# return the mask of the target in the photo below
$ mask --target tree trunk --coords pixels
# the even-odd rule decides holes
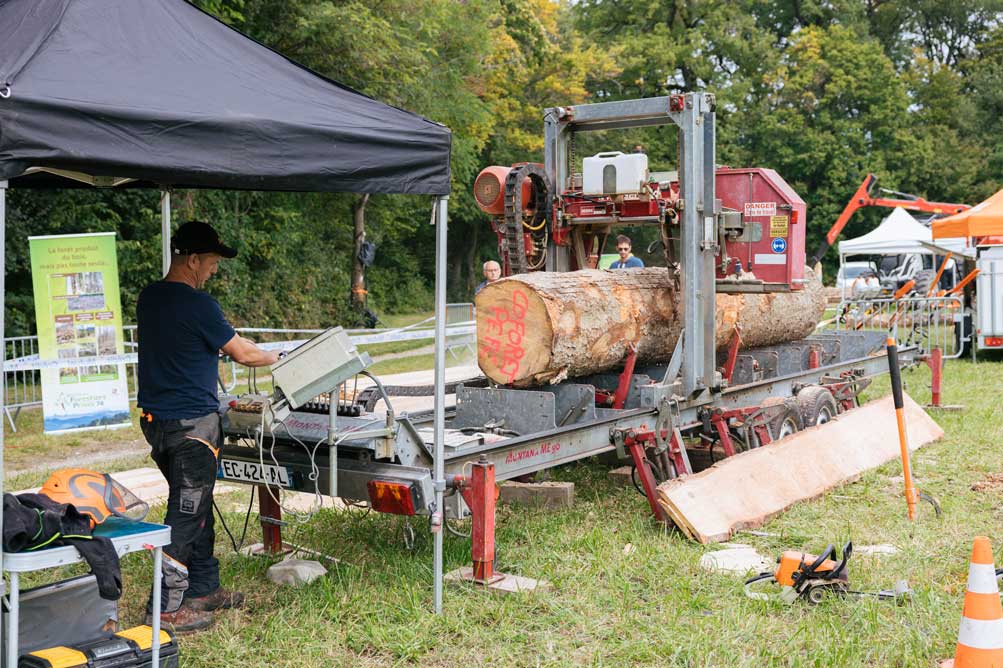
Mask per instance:
[[[476,297],[479,362],[481,370],[492,380],[501,384],[530,385],[590,374],[617,367],[624,361],[630,345],[636,346],[639,361],[646,363],[668,362],[682,329],[678,294],[665,267],[633,270],[587,270],[561,273],[535,272],[502,279],[485,287]],[[809,281],[802,290],[789,293],[751,294],[717,294],[716,348],[721,349],[729,344],[736,324],[741,328],[743,347],[763,346],[800,339],[810,334],[824,313],[825,303],[823,288],[812,272],[806,272]]]
[[[354,230],[354,250],[350,301],[353,306],[366,307],[365,268],[360,259],[362,245],[365,241],[365,210],[370,194],[359,195],[354,201],[352,207]]]

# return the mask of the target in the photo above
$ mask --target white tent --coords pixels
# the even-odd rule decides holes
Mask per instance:
[[[877,228],[862,236],[838,243],[840,256],[860,255],[941,254],[950,251],[957,254],[963,254],[967,239],[961,238],[938,239],[934,246],[931,230],[916,220],[904,208],[896,207],[881,223]],[[938,253],[935,248],[943,249]]]

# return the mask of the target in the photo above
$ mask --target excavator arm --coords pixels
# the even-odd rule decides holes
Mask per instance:
[[[871,206],[891,207],[901,207],[907,210],[941,214],[953,214],[969,209],[969,205],[954,203],[930,202],[920,197],[903,195],[904,199],[880,198],[874,198],[872,194],[877,185],[877,177],[873,174],[868,174],[828,232],[808,264],[813,267],[819,263],[825,254],[838,237],[849,220],[858,209]]]

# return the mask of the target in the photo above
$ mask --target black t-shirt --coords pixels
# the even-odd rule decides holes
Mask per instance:
[[[218,352],[236,333],[227,321],[217,301],[206,293],[179,282],[159,281],[148,285],[140,294],[137,306],[138,336],[138,405],[158,419],[181,419],[198,417],[218,410],[217,386],[218,368]]]

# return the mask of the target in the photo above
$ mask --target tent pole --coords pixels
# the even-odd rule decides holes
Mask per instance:
[[[0,180],[0,342],[3,352],[0,363],[5,364],[7,351],[6,347],[4,322],[5,304],[5,255],[6,195],[8,184],[7,180]],[[3,492],[4,470],[4,428],[0,422],[0,497]],[[0,421],[6,408],[6,378],[4,369],[4,381],[0,383]],[[6,594],[3,577],[2,550],[0,550],[0,597]],[[2,503],[0,503],[0,535],[2,535],[3,520],[2,511]],[[3,637],[3,632],[7,629],[1,623],[0,637],[9,644],[10,639]]]
[[[162,270],[164,277],[169,272],[171,261],[170,241],[171,233],[171,212],[170,191],[164,188],[161,193],[162,239]]]
[[[434,471],[433,482],[435,493],[435,511],[445,523],[443,500],[445,487],[444,470],[444,423],[445,401],[445,355],[447,227],[448,196],[441,196],[436,203],[436,254],[435,307],[435,349],[434,364],[435,368],[434,439]],[[441,526],[434,534],[434,607],[436,615],[442,613],[443,562],[443,532]]]

